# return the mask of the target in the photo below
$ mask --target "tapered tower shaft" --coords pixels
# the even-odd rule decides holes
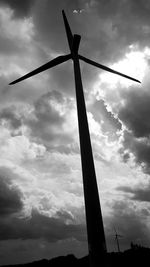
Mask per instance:
[[[81,77],[80,66],[79,62],[78,55],[74,55],[73,60],[74,67],[75,85],[76,90],[77,110],[78,116],[79,134],[81,154],[81,158],[83,177],[83,183],[85,203],[87,230],[88,241],[89,249],[89,253],[91,265],[93,267],[103,266],[102,262],[106,261],[104,259],[106,255],[106,245],[104,231],[102,216],[100,204],[97,184],[94,164],[91,144],[89,130],[84,97],[82,82]]]
[[[116,241],[119,254],[120,252],[120,248],[119,244],[118,235],[116,233]]]

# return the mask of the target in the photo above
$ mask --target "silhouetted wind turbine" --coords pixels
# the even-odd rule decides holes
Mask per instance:
[[[70,50],[70,54],[59,56],[38,68],[16,80],[10,83],[10,85],[14,84],[30,77],[41,72],[60,64],[67,61],[67,60],[72,59],[74,68],[74,72],[76,95],[77,106],[78,120],[79,130],[80,144],[81,156],[83,179],[84,197],[85,201],[86,219],[87,226],[88,246],[89,250],[90,262],[91,266],[94,267],[102,266],[105,261],[105,256],[107,251],[104,230],[101,210],[95,171],[92,150],[89,131],[83,89],[80,68],[79,59],[99,68],[121,76],[140,83],[140,81],[131,77],[88,59],[78,53],[81,36],[76,34],[73,35],[69,25],[64,11],[62,11],[68,42]]]
[[[120,247],[119,242],[119,238],[120,238],[124,237],[116,233],[118,232],[116,230],[114,226],[115,235],[115,239],[117,244],[118,251],[120,254]]]

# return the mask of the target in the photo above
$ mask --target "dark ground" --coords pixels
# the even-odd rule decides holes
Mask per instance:
[[[116,252],[107,253],[107,267],[133,267],[150,266],[150,248],[146,248],[139,245],[137,245],[131,244],[131,248],[123,252],[118,253]],[[15,265],[7,265],[7,267],[9,266],[14,267],[12,266],[23,267],[36,267],[40,266],[59,267],[64,267],[62,266],[69,267],[89,267],[89,263],[88,256],[78,259],[73,255],[68,255],[66,256],[62,256],[49,260],[45,259],[25,264]]]

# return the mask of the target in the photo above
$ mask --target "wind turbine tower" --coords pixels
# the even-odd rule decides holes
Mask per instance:
[[[79,133],[80,145],[81,157],[83,180],[84,195],[86,216],[87,232],[88,244],[90,263],[90,267],[96,267],[105,266],[105,258],[107,251],[101,209],[98,190],[95,171],[93,156],[90,137],[87,116],[85,103],[81,76],[79,59],[89,64],[99,68],[121,76],[140,83],[140,81],[131,77],[100,64],[87,58],[83,56],[78,53],[81,36],[76,34],[73,35],[69,25],[64,11],[62,11],[63,18],[67,37],[70,53],[66,55],[59,56],[38,68],[25,75],[18,79],[10,83],[10,85],[14,84],[30,77],[55,66],[67,61],[67,60],[72,59],[74,72],[76,95],[77,109],[78,119]]]
[[[124,237],[118,234],[117,233],[116,229],[114,227],[115,235],[115,239],[117,244],[117,248],[119,253],[121,252],[119,242],[119,238],[120,238]]]

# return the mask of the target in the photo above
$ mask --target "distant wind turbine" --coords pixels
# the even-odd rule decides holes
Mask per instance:
[[[118,232],[116,230],[114,226],[115,235],[115,239],[117,244],[118,252],[120,253],[121,252],[119,242],[119,238],[120,238],[124,237],[116,233]]]
[[[69,25],[64,11],[62,11],[63,18],[67,36],[70,53],[66,55],[59,56],[38,68],[25,75],[18,79],[10,83],[10,85],[14,84],[30,77],[55,66],[67,61],[67,60],[72,59],[74,68],[74,73],[76,94],[77,108],[78,117],[79,133],[80,141],[81,159],[82,165],[83,183],[86,215],[87,231],[90,264],[91,267],[96,267],[105,265],[105,258],[107,251],[101,210],[96,177],[93,157],[90,137],[85,103],[82,83],[79,60],[83,60],[87,63],[99,68],[121,76],[129,79],[136,82],[140,83],[140,81],[117,71],[95,62],[79,54],[78,53],[81,36],[76,34],[73,35]]]

